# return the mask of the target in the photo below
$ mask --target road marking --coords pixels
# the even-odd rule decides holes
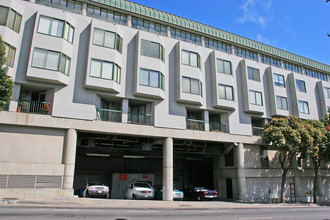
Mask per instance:
[[[210,213],[213,212],[219,213],[228,212],[231,210],[202,210],[198,212]]]
[[[258,218],[239,218],[239,220],[254,220],[267,219],[273,219],[273,217],[260,217]]]
[[[98,210],[84,209],[53,209],[53,212],[71,212],[69,211],[74,212],[98,212],[98,213],[102,212],[102,210]]]

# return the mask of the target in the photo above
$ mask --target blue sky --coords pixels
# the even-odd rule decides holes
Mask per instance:
[[[168,0],[164,1],[156,0],[132,0],[130,1],[186,18],[224,30],[245,37],[282,49],[316,61],[330,65],[330,39],[327,35],[330,30],[330,2],[326,4],[326,0],[203,0]]]

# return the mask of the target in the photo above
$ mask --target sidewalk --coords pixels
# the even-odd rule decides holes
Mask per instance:
[[[72,198],[50,198],[46,199],[42,198],[34,199],[36,198],[4,198],[0,199],[0,206],[22,206],[45,207],[52,207],[75,208],[114,208],[118,209],[122,208],[139,209],[216,209],[249,208],[260,208],[299,207],[317,207],[319,204],[311,204],[301,203],[293,204],[289,203],[281,204],[283,203],[277,204],[244,203],[238,202],[216,201],[169,201],[147,200],[125,200],[107,199],[85,198],[80,198],[74,197]]]

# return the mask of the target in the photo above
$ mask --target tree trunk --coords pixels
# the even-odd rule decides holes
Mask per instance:
[[[314,163],[314,181],[313,196],[313,202],[316,203],[317,203],[318,189],[318,175],[319,167],[315,161]]]
[[[286,178],[288,170],[289,169],[285,168],[283,169],[282,167],[283,172],[282,175],[281,190],[281,197],[280,201],[281,203],[285,203],[285,188]]]

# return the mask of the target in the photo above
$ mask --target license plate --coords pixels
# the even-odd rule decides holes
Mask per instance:
[[[103,192],[99,190],[98,193],[102,193]]]

